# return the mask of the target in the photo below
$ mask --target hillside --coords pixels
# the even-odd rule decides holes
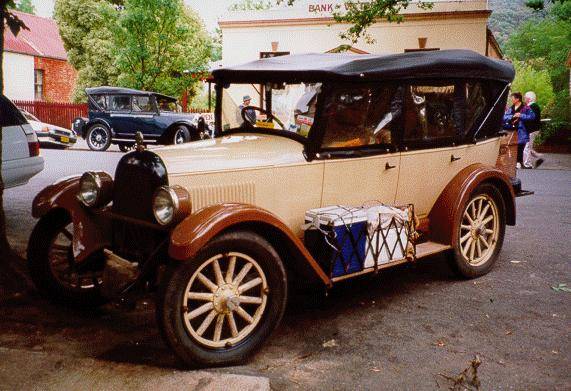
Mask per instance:
[[[490,18],[489,23],[490,28],[500,44],[503,47],[508,38],[511,31],[525,21],[534,18],[543,18],[545,14],[545,11],[535,12],[524,5],[525,0],[489,0],[489,7],[493,12]]]

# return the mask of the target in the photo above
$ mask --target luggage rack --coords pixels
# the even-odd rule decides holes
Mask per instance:
[[[309,211],[316,214],[306,215],[306,240],[315,240],[317,236],[322,239],[320,246],[314,247],[312,251],[325,271],[330,277],[333,283],[370,273],[377,273],[381,270],[402,264],[415,262],[417,259],[424,258],[451,248],[451,246],[433,242],[416,243],[419,236],[416,230],[418,224],[413,205],[388,208],[399,209],[408,217],[404,219],[394,216],[382,218],[380,214],[376,225],[371,223],[369,216],[365,222],[362,216],[366,207],[359,208],[339,207],[333,211],[329,208]],[[386,205],[375,205],[374,207],[386,207]]]

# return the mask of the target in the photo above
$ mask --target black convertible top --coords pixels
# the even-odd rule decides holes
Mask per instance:
[[[176,101],[177,99],[173,97],[158,93],[154,92],[137,90],[128,88],[118,87],[102,86],[100,87],[88,88],[85,90],[88,95],[107,94],[115,94],[138,95],[145,95],[147,96],[154,95],[158,97],[170,100]]]
[[[399,79],[460,78],[490,79],[508,83],[512,82],[515,75],[514,67],[508,62],[489,58],[469,50],[443,50],[381,55],[329,54],[313,54],[291,55],[263,59],[240,65],[222,68],[212,71],[215,81],[239,83],[282,82],[355,81]]]

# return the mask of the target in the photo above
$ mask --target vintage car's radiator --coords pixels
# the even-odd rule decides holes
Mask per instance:
[[[221,185],[214,185],[194,188],[190,188],[189,191],[191,195],[193,210],[198,210],[204,207],[211,205],[228,202],[233,202],[251,204],[255,204],[255,186],[253,182],[247,182],[243,183],[236,183]]]

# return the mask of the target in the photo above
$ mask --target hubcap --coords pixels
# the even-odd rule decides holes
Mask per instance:
[[[464,212],[460,228],[460,233],[459,242],[461,253],[470,264],[474,266],[478,266],[484,264],[490,259],[494,252],[498,238],[499,232],[499,225],[498,210],[496,204],[492,198],[485,194],[482,194],[471,200],[468,204]]]
[[[242,253],[233,252],[226,254],[219,254],[207,260],[192,276],[186,288],[182,308],[184,323],[187,332],[197,341],[206,347],[213,348],[231,347],[243,340],[251,334],[259,323],[266,307],[267,297],[269,291],[265,274],[257,262],[252,258]]]
[[[106,143],[107,141],[107,134],[105,130],[105,129],[99,127],[95,128],[91,131],[90,139],[91,143],[95,148],[99,149],[103,147]]]

